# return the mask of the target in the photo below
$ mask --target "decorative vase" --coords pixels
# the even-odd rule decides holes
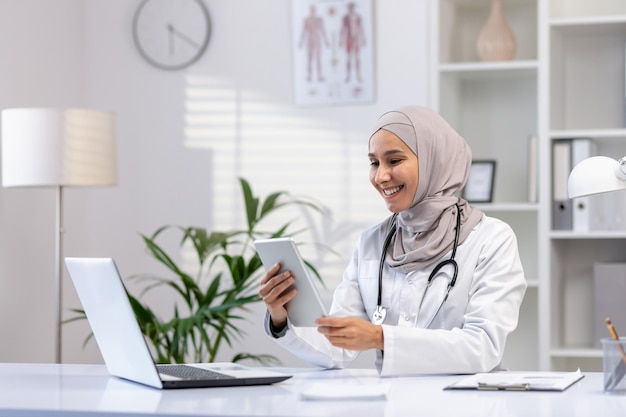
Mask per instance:
[[[504,61],[513,59],[516,51],[516,42],[515,37],[506,20],[503,10],[502,0],[491,0],[491,6],[490,13],[486,22],[479,34],[476,45],[478,55],[481,61]]]

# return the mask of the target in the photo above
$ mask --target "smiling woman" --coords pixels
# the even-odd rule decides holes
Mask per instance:
[[[513,231],[506,223],[486,215],[457,195],[467,182],[472,159],[471,150],[463,138],[438,114],[424,107],[407,106],[384,113],[377,121],[369,138],[370,181],[393,214],[380,223],[363,231],[334,295],[328,317],[317,318],[315,327],[297,327],[286,314],[286,305],[299,295],[290,286],[298,278],[289,271],[279,272],[279,265],[268,268],[258,291],[267,307],[265,330],[279,344],[303,360],[325,368],[344,367],[363,351],[376,351],[376,368],[384,376],[432,373],[475,373],[503,369],[502,359],[508,335],[515,329],[526,285]]]
[[[141,56],[149,63],[158,68],[166,70],[177,70],[185,68],[198,60],[204,53],[207,47],[211,32],[211,24],[208,11],[202,0],[143,0],[138,7],[133,20],[133,36],[135,44]]]

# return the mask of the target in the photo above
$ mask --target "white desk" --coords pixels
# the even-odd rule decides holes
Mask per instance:
[[[306,401],[299,399],[298,393],[312,384],[322,381],[329,384],[376,384],[381,382],[374,370],[348,370],[326,371],[306,369],[296,370],[293,379],[271,386],[174,390],[162,391],[109,377],[103,365],[7,364],[0,364],[0,417],[23,416],[147,416],[333,416],[352,417],[399,416],[460,417],[464,416],[497,417],[517,416],[550,417],[556,416],[595,417],[626,416],[626,396],[613,396],[602,394],[602,373],[587,373],[583,379],[564,392],[510,392],[442,391],[443,387],[457,380],[456,376],[433,376],[381,379],[390,384],[388,399],[384,401]]]

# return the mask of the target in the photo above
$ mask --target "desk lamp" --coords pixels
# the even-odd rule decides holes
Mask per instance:
[[[574,167],[569,176],[568,181],[568,195],[571,198],[626,189],[626,156],[617,161],[611,158],[603,156],[595,156],[583,160]]]
[[[57,364],[61,361],[62,258],[63,218],[62,190],[68,186],[101,186],[114,185],[117,181],[116,164],[115,114],[97,110],[72,108],[68,109],[48,108],[15,108],[3,110],[1,115],[2,155],[2,183],[4,187],[52,187],[56,189],[55,291],[56,295],[55,316],[55,357]]]

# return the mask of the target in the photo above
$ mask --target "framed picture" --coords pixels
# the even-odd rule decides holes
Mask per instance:
[[[463,198],[470,202],[483,203],[492,202],[496,167],[496,160],[474,160],[472,163],[468,180],[466,185],[463,190],[462,194]]]
[[[294,104],[301,106],[314,106],[371,102],[374,100],[374,55],[373,0],[291,0],[291,20],[294,97]]]

